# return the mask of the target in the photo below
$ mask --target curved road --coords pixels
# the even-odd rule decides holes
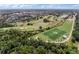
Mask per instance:
[[[73,24],[72,24],[72,29],[67,39],[64,40],[64,41],[61,41],[61,42],[55,42],[55,41],[53,41],[49,43],[65,43],[66,42],[69,41],[70,38],[71,38],[72,35],[73,29],[74,28],[75,20],[76,20],[76,15],[74,15],[72,21],[73,21]],[[8,28],[3,28],[3,29],[0,29],[0,30],[7,30]],[[24,29],[20,27],[19,29]],[[17,29],[16,27],[13,27],[14,28]],[[27,27],[24,28],[27,29]],[[11,27],[12,28],[12,27]],[[10,28],[9,29],[10,29]]]
[[[72,28],[72,29],[68,37],[68,38],[63,41],[59,42],[49,42],[52,43],[64,43],[68,41],[69,41],[70,37],[71,38],[74,27],[75,22],[76,18],[76,16],[74,14],[72,21],[73,21]]]

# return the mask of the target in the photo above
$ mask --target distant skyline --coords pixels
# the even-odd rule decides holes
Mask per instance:
[[[0,4],[0,9],[79,9],[79,4]]]

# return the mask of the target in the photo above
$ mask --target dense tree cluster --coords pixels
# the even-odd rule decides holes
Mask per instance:
[[[62,53],[60,54],[65,53],[69,53],[67,54],[72,53],[76,53],[76,48],[73,43],[72,45],[71,43],[70,47],[69,45],[64,43],[62,44],[57,44],[51,43],[53,44],[44,42],[40,39],[38,40],[36,40],[33,38],[30,37],[37,33],[33,32],[31,32],[16,30],[14,30],[10,29],[12,30],[8,30],[1,32],[0,33],[0,53],[4,54],[15,53],[19,54],[17,53],[21,54],[25,54],[29,53],[30,54],[31,53],[36,54],[36,53],[40,54],[55,53],[59,53],[57,54]],[[28,38],[29,36],[30,38],[31,39]]]
[[[73,34],[74,39],[79,42],[79,15],[76,16],[75,26]]]

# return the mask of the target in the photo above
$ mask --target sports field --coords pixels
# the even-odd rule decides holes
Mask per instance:
[[[49,38],[54,40],[60,37],[66,33],[65,31],[57,29],[50,29],[52,30],[42,33],[45,35],[49,37]]]
[[[73,21],[67,21],[69,20],[65,21],[63,25],[53,28],[42,33],[40,33],[34,36],[37,36],[41,39],[45,41],[62,41],[63,39],[64,34],[65,35],[68,36],[72,28],[72,25]]]

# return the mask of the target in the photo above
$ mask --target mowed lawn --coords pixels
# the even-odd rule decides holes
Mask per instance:
[[[56,29],[52,29],[48,31],[43,33],[43,35],[45,35],[49,37],[49,38],[54,40],[60,37],[66,33],[65,31],[61,30],[54,28]]]
[[[61,26],[53,28],[44,32],[40,33],[34,36],[37,36],[41,39],[45,41],[48,40],[49,41],[54,40],[52,41],[59,40],[60,39],[60,41],[62,40],[59,38],[62,38],[63,36],[63,35],[67,34],[67,36],[70,32],[72,28],[72,25],[73,21],[67,21],[69,20],[65,21],[65,23]]]

